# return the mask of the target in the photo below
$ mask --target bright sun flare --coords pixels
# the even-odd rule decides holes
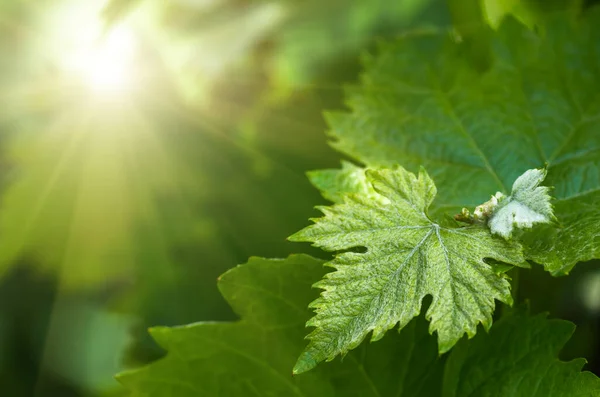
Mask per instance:
[[[123,27],[119,27],[101,38],[89,48],[82,51],[78,56],[77,65],[82,78],[94,91],[103,92],[113,92],[126,90],[129,86],[129,82],[132,76],[132,64],[135,47],[135,39],[132,32]]]
[[[104,34],[97,33],[85,35],[79,38],[77,48],[63,60],[67,69],[81,80],[95,92],[102,94],[111,94],[124,92],[131,88],[131,80],[133,76],[133,63],[137,44],[135,36],[132,31],[125,26],[119,26]]]
[[[129,31],[123,28],[118,28],[110,33],[97,47],[91,50],[83,64],[82,71],[87,82],[92,88],[98,91],[111,91],[120,90],[126,87],[128,82],[131,77],[133,52],[135,48],[135,42],[133,34]]]

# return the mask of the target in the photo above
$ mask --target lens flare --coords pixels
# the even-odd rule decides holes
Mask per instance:
[[[129,90],[133,72],[133,62],[137,43],[133,32],[125,27],[121,26],[96,39],[87,46],[80,48],[69,60],[69,69],[74,72],[94,91],[100,93],[114,93]]]

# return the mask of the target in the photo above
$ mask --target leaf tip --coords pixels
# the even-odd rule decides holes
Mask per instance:
[[[449,351],[453,347],[455,343],[451,343],[439,341],[438,344],[438,356],[441,356]]]
[[[287,240],[291,242],[306,242],[306,237],[304,231],[306,229],[303,229],[287,237]]]
[[[317,361],[310,352],[306,351],[301,354],[296,363],[293,369],[292,374],[297,375],[308,371],[316,367]]]

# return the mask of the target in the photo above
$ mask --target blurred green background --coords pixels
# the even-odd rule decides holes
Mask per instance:
[[[356,81],[360,71],[359,55],[376,47],[377,42],[416,29],[451,28],[472,0],[345,0],[317,1],[181,0],[168,2],[144,0],[3,0],[0,4],[0,386],[1,396],[119,396],[124,394],[112,376],[121,370],[141,365],[164,354],[145,333],[150,325],[174,325],[206,320],[234,320],[234,316],[216,290],[218,275],[251,256],[282,257],[301,250],[321,257],[322,253],[288,243],[285,238],[306,225],[314,205],[326,203],[303,175],[307,170],[339,166],[340,156],[327,146],[322,110],[343,108],[343,85]],[[590,369],[600,373],[597,339],[600,308],[600,275],[597,264],[579,266],[570,278],[554,279],[538,269],[522,277],[520,297],[532,299],[534,309],[577,322],[577,336],[564,352],[565,357],[585,356],[590,362]],[[533,10],[515,7],[516,1],[484,1],[492,26],[506,11],[531,24]]]

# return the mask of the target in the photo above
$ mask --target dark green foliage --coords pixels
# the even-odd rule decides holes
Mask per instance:
[[[340,396],[373,397],[387,395],[423,397],[437,395],[439,391],[442,361],[438,358],[435,341],[427,332],[423,321],[415,322],[399,335],[390,336],[377,345],[366,346],[351,353],[341,362],[329,365],[302,376],[292,376],[291,368],[303,345],[304,324],[310,314],[306,306],[318,293],[309,286],[324,274],[323,262],[304,255],[294,255],[285,260],[272,260],[252,257],[249,262],[225,273],[219,280],[219,288],[241,320],[235,323],[201,323],[172,328],[153,328],[151,334],[168,352],[167,357],[143,369],[120,375],[119,380],[137,395],[152,397],[175,395],[182,397],[190,396],[241,396],[245,395],[276,396]]]

